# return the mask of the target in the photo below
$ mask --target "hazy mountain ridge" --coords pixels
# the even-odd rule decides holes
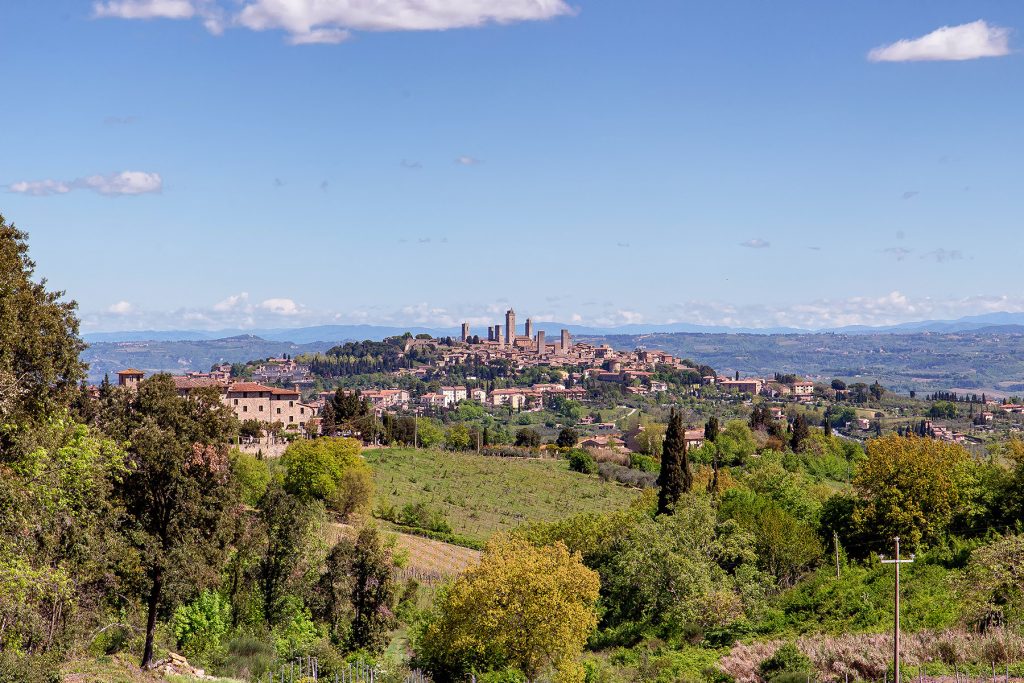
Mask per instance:
[[[729,333],[762,335],[839,333],[852,334],[939,332],[946,333],[983,330],[1009,332],[1016,331],[1024,332],[1024,313],[998,312],[964,317],[953,320],[929,320],[882,326],[857,325],[814,329],[787,327],[760,328],[719,326],[684,323],[652,324],[635,324],[607,327],[591,326],[545,321],[535,322],[535,328],[546,332],[550,336],[565,328],[575,335],[631,335],[665,333],[705,333],[710,334]],[[300,343],[329,342],[348,340],[380,339],[409,332],[413,334],[427,333],[433,336],[457,336],[460,332],[459,327],[432,327],[416,325],[403,326],[359,324],[355,325],[323,325],[293,328],[198,330],[154,330],[86,333],[82,336],[88,343],[134,341],[176,341],[215,340],[238,336],[255,336],[267,341]],[[474,334],[486,336],[486,326],[471,329]]]

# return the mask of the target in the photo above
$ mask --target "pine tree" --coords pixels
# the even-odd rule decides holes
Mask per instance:
[[[823,421],[823,429],[825,436],[829,437],[832,436],[832,426],[830,422],[827,417]]]

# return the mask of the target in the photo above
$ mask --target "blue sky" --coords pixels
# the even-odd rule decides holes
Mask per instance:
[[[0,3],[0,61],[7,100],[0,113],[0,212],[27,232],[41,273],[80,302],[84,330],[273,327],[338,322],[447,324],[493,320],[509,305],[538,319],[601,324],[678,321],[752,326],[870,324],[1024,309],[1016,278],[1021,250],[1021,160],[1024,149],[1024,5],[1016,2],[683,2],[679,0],[379,0],[50,0]]]

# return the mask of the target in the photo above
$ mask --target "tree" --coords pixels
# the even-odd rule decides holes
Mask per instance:
[[[169,375],[160,374],[143,381],[136,392],[127,393],[123,422],[117,423],[126,438],[129,470],[118,488],[118,494],[125,507],[127,536],[140,553],[148,585],[146,601],[147,621],[142,665],[147,666],[152,660],[157,614],[172,606],[165,604],[165,587],[179,582],[195,587],[214,582],[219,568],[218,557],[225,547],[221,535],[230,528],[228,521],[236,496],[227,444],[238,425],[229,408],[221,403],[217,390],[198,390],[187,397],[180,397]]]
[[[719,431],[719,419],[715,416],[710,416],[705,425],[705,441],[713,443],[716,441]]]
[[[326,437],[318,439],[297,441],[289,445],[281,459],[281,463],[285,467],[284,488],[304,501],[319,500],[345,515],[360,511],[368,506],[372,495],[372,475],[367,464],[360,456],[361,446],[357,440],[348,438]]]
[[[382,652],[388,643],[389,635],[396,623],[394,612],[397,596],[393,550],[374,526],[368,525],[360,529],[355,539],[344,539],[335,545],[329,554],[315,591],[316,615],[328,623],[333,641],[353,649],[364,649],[375,654]]]
[[[860,500],[853,518],[860,528],[871,533],[880,548],[887,548],[892,538],[898,535],[908,550],[939,539],[957,514],[969,512],[964,507],[970,498],[975,479],[973,464],[969,453],[961,446],[928,438],[888,436],[871,439],[867,445],[867,457],[858,469],[853,483]]]
[[[659,487],[658,514],[671,514],[672,509],[682,494],[688,492],[692,485],[692,473],[686,451],[685,430],[682,420],[682,415],[673,409],[667,429],[662,451],[661,467],[657,483]]]
[[[579,433],[575,430],[569,427],[561,428],[555,444],[560,448],[573,448],[579,440]]]
[[[519,447],[533,448],[537,448],[540,446],[541,440],[539,433],[530,428],[524,427],[517,431],[515,439],[515,445]]]
[[[471,433],[465,424],[459,423],[449,427],[445,436],[445,444],[448,449],[461,451],[468,450],[474,445]]]
[[[497,538],[489,543],[479,563],[465,571],[436,601],[435,609],[417,636],[417,650],[436,680],[452,680],[472,671],[483,672],[517,667],[531,682],[551,667],[564,669],[572,667],[597,624],[596,604],[599,588],[598,574],[584,566],[578,554],[569,552],[561,542],[539,547],[520,539]]]
[[[966,604],[966,613],[972,624],[982,630],[1007,625],[1012,619],[1016,624],[1024,613],[1024,535],[1009,535],[977,549],[972,554],[958,586]]]
[[[805,416],[799,413],[794,420],[792,433],[790,443],[791,448],[795,454],[799,452],[804,441],[809,437],[810,433]]]
[[[837,392],[841,392],[846,390],[847,386],[845,382],[839,379],[833,379],[831,382],[831,388]]]
[[[45,279],[33,280],[35,264],[28,256],[27,234],[6,223],[0,214],[0,390],[0,419],[16,416],[24,420],[51,412],[68,404],[85,374],[85,367],[79,357],[85,345],[78,336],[79,324],[75,314],[77,303],[63,300],[64,291],[47,291]],[[9,432],[5,430],[0,435],[0,451],[11,445]]]

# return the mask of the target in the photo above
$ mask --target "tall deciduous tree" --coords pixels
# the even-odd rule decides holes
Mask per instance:
[[[165,592],[166,587],[187,585],[192,589],[215,580],[236,492],[232,483],[228,441],[238,426],[229,408],[222,404],[216,391],[200,390],[186,398],[179,396],[169,375],[156,375],[142,382],[137,391],[124,394],[126,405],[121,424],[116,426],[126,439],[129,470],[117,490],[126,510],[126,534],[140,552],[148,584],[146,591],[147,624],[142,666],[151,663],[157,615],[174,607]]]
[[[790,440],[790,445],[794,453],[798,452],[806,439],[809,437],[810,433],[806,419],[803,414],[798,414],[793,423],[792,434]]]
[[[671,514],[671,510],[682,494],[688,492],[692,485],[692,473],[686,451],[685,432],[681,413],[672,410],[662,450],[661,467],[657,483],[659,487],[658,508],[659,514]]]
[[[912,549],[921,544],[936,540],[943,535],[956,514],[968,512],[965,508],[975,481],[974,467],[969,453],[961,446],[928,438],[888,436],[871,439],[867,445],[867,458],[858,470],[853,484],[860,498],[854,517],[855,523],[878,540],[879,548],[887,548],[893,536],[900,536],[905,548]]]

